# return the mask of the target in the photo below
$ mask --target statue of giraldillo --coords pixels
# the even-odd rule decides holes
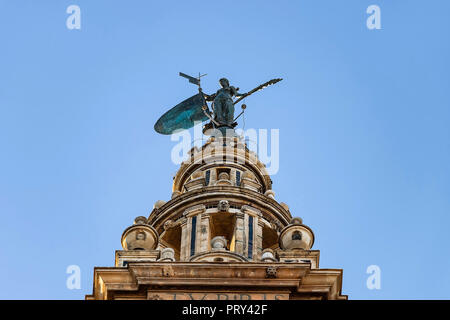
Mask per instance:
[[[233,127],[234,121],[234,104],[233,97],[243,97],[247,95],[245,94],[238,93],[239,88],[236,88],[230,85],[228,79],[222,77],[219,81],[221,87],[215,94],[211,95],[204,94],[207,101],[213,101],[212,106],[213,114],[213,118],[218,125],[222,126]]]
[[[270,80],[246,93],[239,93],[239,88],[233,87],[225,77],[219,80],[221,87],[215,94],[209,95],[204,93],[200,85],[200,74],[197,79],[180,72],[180,76],[187,78],[192,83],[198,85],[198,89],[199,93],[183,101],[162,115],[156,123],[154,127],[157,132],[163,134],[171,134],[179,130],[188,129],[194,126],[196,123],[211,120],[204,127],[204,132],[210,129],[217,129],[224,133],[229,129],[233,129],[237,125],[236,120],[244,111],[246,105],[242,105],[243,111],[236,117],[234,117],[235,105],[244,98],[268,86],[283,80],[279,78]],[[212,101],[211,107],[212,111],[209,110],[208,103]],[[237,98],[234,102],[233,97]]]

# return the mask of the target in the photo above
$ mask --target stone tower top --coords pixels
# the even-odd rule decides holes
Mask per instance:
[[[268,169],[234,131],[236,120],[243,112],[234,118],[234,105],[243,98],[281,80],[273,79],[241,95],[237,88],[232,87],[226,79],[220,79],[221,88],[214,94],[208,95],[202,92],[199,78],[181,74],[191,82],[198,85],[199,93],[181,102],[162,116],[155,125],[155,130],[162,134],[171,134],[180,129],[189,129],[198,121],[211,120],[204,127],[203,132],[211,137],[201,148],[193,147],[173,178],[172,197],[167,201],[159,200],[154,203],[153,209],[148,217],[137,217],[132,225],[125,229],[121,238],[123,250],[116,251],[115,268],[96,268],[94,272],[94,292],[86,299],[222,299],[298,299],[347,299],[341,294],[342,282],[342,270],[319,269],[319,250],[311,250],[314,243],[314,232],[299,218],[293,218],[287,204],[276,201]],[[207,101],[212,102],[210,112]]]
[[[287,205],[276,201],[271,180],[264,165],[239,137],[233,136],[219,137],[213,136],[200,148],[192,148],[189,159],[182,163],[174,178],[172,199],[166,202],[159,200],[155,204],[147,222],[158,232],[160,248],[170,248],[174,250],[174,259],[184,261],[220,261],[253,261],[262,259],[264,250],[273,252],[275,260],[276,250],[282,250],[280,245],[285,248],[309,250],[313,244],[314,236],[311,230],[295,219],[291,225],[292,216]],[[293,242],[288,239],[280,240],[280,234],[286,234],[286,237],[299,237],[303,240]],[[295,230],[291,230],[290,225],[295,226]],[[265,257],[271,254],[266,253]]]
[[[201,186],[225,185],[240,186],[243,182],[245,186],[263,194],[272,189],[272,182],[264,164],[258,159],[256,154],[248,149],[241,137],[236,136],[230,137],[220,137],[212,136],[200,149],[196,147],[192,148],[190,152],[190,156],[181,166],[174,178],[173,191],[176,195],[192,190]],[[201,181],[205,182],[204,184],[198,183]]]

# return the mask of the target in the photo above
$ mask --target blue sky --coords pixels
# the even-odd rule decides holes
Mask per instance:
[[[172,177],[177,168],[169,158],[174,141],[153,131],[154,123],[165,110],[195,93],[195,87],[177,75],[181,71],[189,74],[208,73],[202,84],[207,93],[217,90],[217,80],[224,76],[245,91],[269,79],[282,76],[283,82],[247,99],[246,128],[280,129],[280,171],[272,177],[277,200],[288,203],[294,216],[300,216],[316,233],[315,249],[321,250],[321,268],[344,268],[343,293],[354,299],[449,299],[450,273],[450,232],[450,97],[449,1],[316,0],[304,1],[88,1],[0,1],[0,217],[0,270],[0,299],[81,299],[92,290],[93,266],[112,266],[123,230],[139,215],[148,215],[155,201],[170,199]],[[66,289],[66,267],[75,264],[81,267],[82,290]],[[81,7],[81,30],[66,29],[66,8],[73,3]],[[368,30],[366,8],[372,4],[380,5],[382,30]],[[381,290],[368,290],[366,268],[373,263],[381,268]]]

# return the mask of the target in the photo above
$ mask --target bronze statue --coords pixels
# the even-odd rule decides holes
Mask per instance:
[[[237,123],[235,122],[245,110],[245,105],[241,105],[243,110],[235,119],[234,114],[235,109],[234,105],[246,97],[268,86],[283,80],[279,78],[271,80],[261,85],[246,93],[239,93],[239,88],[230,85],[229,81],[225,77],[219,80],[221,87],[215,94],[210,95],[203,93],[200,83],[200,78],[205,75],[199,75],[198,78],[192,77],[180,72],[180,76],[187,78],[192,83],[198,85],[198,89],[199,93],[185,100],[174,107],[164,114],[156,123],[154,127],[156,131],[162,134],[171,134],[178,130],[188,129],[194,126],[196,122],[211,121],[204,126],[204,132],[210,129],[217,129],[224,133],[229,129],[233,130]],[[207,102],[212,102],[211,106],[212,112],[209,109]],[[237,98],[234,102],[233,97]]]
[[[233,127],[234,113],[234,105],[233,96],[242,97],[246,95],[244,94],[238,93],[239,88],[236,88],[230,85],[228,79],[222,77],[219,81],[221,87],[216,93],[212,95],[208,95],[203,93],[207,101],[213,101],[212,106],[214,117],[215,122],[222,126]]]

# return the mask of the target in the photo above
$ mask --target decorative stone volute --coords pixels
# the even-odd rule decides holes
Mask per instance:
[[[281,249],[285,250],[302,249],[306,250],[310,250],[314,242],[314,235],[311,229],[307,226],[302,224],[302,220],[299,218],[294,218],[289,225],[282,229],[279,238],[279,244]]]
[[[272,190],[267,190],[264,194],[268,197],[274,199],[275,199],[275,192]]]
[[[156,249],[159,241],[159,237],[157,232],[154,228],[147,224],[147,218],[140,216],[135,219],[135,223],[129,227],[123,232],[121,240],[122,246],[124,250],[152,250]]]

